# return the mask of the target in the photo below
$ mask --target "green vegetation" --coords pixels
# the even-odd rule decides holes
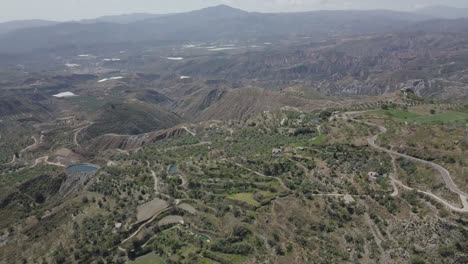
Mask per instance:
[[[204,254],[205,257],[220,263],[239,264],[245,263],[245,262],[247,258],[244,256],[232,254],[225,254],[220,252],[206,251]]]
[[[260,192],[250,193],[243,193],[233,194],[228,196],[229,199],[238,200],[244,202],[245,202],[256,207],[258,207],[262,204],[260,202],[265,199],[273,196],[273,193],[265,191],[258,191]]]
[[[1,187],[5,190],[1,200],[1,231],[17,228],[16,219],[22,219],[21,226],[33,226],[24,233],[34,241],[55,241],[47,234],[53,230],[58,230],[53,234],[68,243],[54,244],[48,263],[61,263],[69,259],[74,263],[225,263],[266,262],[272,259],[288,261],[304,258],[321,263],[361,263],[368,259],[373,263],[379,263],[382,252],[373,233],[378,229],[382,248],[391,254],[406,252],[411,256],[410,263],[420,263],[422,254],[414,250],[389,242],[389,228],[395,228],[391,235],[401,244],[411,244],[413,238],[398,232],[398,220],[413,214],[428,222],[440,216],[450,222],[452,214],[439,203],[415,191],[409,192],[402,189],[397,197],[390,196],[394,188],[389,177],[393,171],[391,159],[387,154],[372,149],[361,142],[378,130],[357,122],[322,120],[320,137],[315,130],[320,113],[299,114],[291,111],[286,113],[289,123],[278,128],[283,113],[262,114],[231,124],[219,122],[214,126],[200,125],[195,136],[186,134],[176,135],[146,145],[138,151],[122,151],[107,150],[95,160],[103,158],[112,160],[112,165],[102,167],[86,188],[72,193],[63,202],[57,193],[64,179],[63,168],[52,166],[39,166],[14,172],[5,172],[0,180]],[[403,183],[417,186],[432,184],[439,190],[442,185],[427,176],[429,169],[398,159],[399,178]],[[146,223],[136,236],[130,237],[140,226],[137,217],[138,207],[156,199],[166,200],[167,209]],[[464,245],[453,244],[431,252],[425,251],[424,261],[456,258]],[[397,140],[392,136],[398,133],[398,122],[386,120],[390,125],[386,139],[388,146]],[[464,229],[438,227],[441,234],[460,237]],[[17,249],[6,245],[0,251],[12,259]],[[388,109],[397,116],[418,119],[418,115],[411,116]],[[370,179],[367,172],[376,172],[384,177],[377,179]],[[272,156],[274,147],[282,150],[282,156]],[[163,225],[161,219],[178,219],[171,224]],[[351,195],[352,200],[345,200],[344,195]],[[409,261],[397,256],[394,260]],[[459,161],[458,156],[454,155],[452,160]],[[391,213],[392,221],[386,221]],[[419,225],[418,218],[412,219]],[[418,233],[417,237],[427,237]]]
[[[252,205],[256,207],[260,206],[260,203],[254,199],[254,194],[250,193],[241,193],[237,194],[233,194],[228,196],[228,198],[245,202]]]
[[[158,107],[141,103],[122,103],[112,102],[104,105],[98,110],[99,116],[95,123],[87,129],[88,136],[93,138],[103,134],[110,133],[129,135],[134,135],[152,131],[171,127],[177,124],[181,121],[180,117]]]
[[[448,123],[451,122],[465,124],[468,119],[468,113],[460,112],[435,113],[435,112],[431,115],[425,116],[396,109],[389,110],[378,110],[374,112],[378,114],[391,117],[400,120],[404,121],[417,122],[423,124]]]
[[[416,114],[405,111],[400,110],[396,109],[392,109],[390,110],[379,110],[375,111],[375,113],[391,117],[398,119],[411,121],[416,120],[416,119],[421,117],[421,116]]]
[[[413,255],[412,257],[411,255],[410,262],[412,264],[424,264],[425,262],[423,258],[421,256],[417,255]]]
[[[164,264],[167,262],[164,262],[162,258],[153,253],[149,253],[149,254],[137,258],[133,261],[130,261],[127,263],[132,264]]]
[[[3,175],[0,179],[0,187],[13,186],[20,183],[30,180],[45,174],[56,174],[62,172],[64,172],[63,168],[58,167],[50,165],[41,165],[33,168],[28,168],[17,172],[13,172]]]
[[[310,144],[314,145],[319,144],[325,141],[326,137],[326,135],[321,135],[316,138],[310,141]]]

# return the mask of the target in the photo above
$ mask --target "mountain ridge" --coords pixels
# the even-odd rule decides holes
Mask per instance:
[[[432,16],[435,18],[450,19],[468,18],[468,8],[459,8],[441,5],[438,5],[434,6],[430,6],[419,9],[416,10],[415,13]]]
[[[384,10],[370,11],[319,11],[300,13],[252,13],[221,5],[189,12],[169,15],[158,16],[125,24],[107,23],[110,21],[99,21],[92,23],[67,22],[43,28],[29,28],[17,30],[0,36],[0,53],[22,53],[46,49],[52,50],[58,47],[70,45],[81,46],[88,46],[98,44],[112,44],[129,42],[136,43],[171,43],[215,41],[242,41],[254,39],[265,42],[278,38],[286,39],[300,35],[312,37],[319,42],[334,36],[342,36],[371,33],[401,29],[408,27],[411,23],[428,19],[424,16],[419,16],[409,13]]]

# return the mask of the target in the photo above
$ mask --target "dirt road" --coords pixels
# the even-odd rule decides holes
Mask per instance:
[[[368,145],[378,150],[386,153],[393,157],[401,157],[406,159],[424,164],[432,167],[438,171],[441,175],[447,187],[453,192],[459,195],[463,206],[463,208],[459,208],[452,205],[446,201],[439,197],[431,193],[419,190],[406,186],[400,181],[396,180],[395,178],[391,177],[393,184],[399,185],[408,190],[415,190],[419,192],[430,196],[443,204],[452,210],[459,212],[468,212],[468,194],[460,190],[455,184],[452,179],[448,170],[437,164],[429,161],[424,160],[404,154],[378,146],[375,142],[377,140],[378,136],[387,132],[386,128],[380,125],[351,118],[348,116],[355,114],[363,112],[350,112],[342,114],[344,119],[348,119],[368,125],[378,127],[380,133],[369,138],[368,139]],[[395,193],[391,194],[396,196],[398,192]],[[394,170],[396,167],[394,164]]]

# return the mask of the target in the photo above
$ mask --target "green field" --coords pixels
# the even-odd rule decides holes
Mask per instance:
[[[416,122],[424,124],[445,123],[451,122],[460,123],[464,123],[468,122],[468,113],[460,112],[450,112],[431,115],[420,115],[413,113],[395,109],[389,110],[378,110],[374,112],[380,115],[388,116],[396,119]]]
[[[241,201],[247,203],[256,207],[258,207],[261,205],[258,201],[254,199],[254,194],[252,193],[240,193],[236,194],[233,194],[228,196],[229,200],[230,199]],[[274,196],[274,194],[270,192],[264,191],[258,191],[266,198],[268,198]]]
[[[296,147],[303,147],[307,146],[316,145],[324,142],[326,138],[326,135],[321,135],[309,141],[304,141],[298,142],[293,145]]]
[[[238,200],[244,202],[245,202],[256,207],[260,207],[260,203],[254,199],[253,194],[254,193],[239,193],[237,194],[233,194],[228,196],[229,199]]]
[[[158,256],[154,253],[150,253],[150,254],[145,255],[138,258],[133,261],[130,261],[127,263],[132,264],[165,264],[165,262]]]
[[[316,138],[310,141],[310,144],[314,145],[317,144],[321,143],[325,140],[326,136],[325,135],[321,135]]]
[[[232,254],[227,254],[219,252],[209,251],[208,250],[205,254],[205,257],[211,259],[218,261],[216,262],[225,263],[229,263],[236,264],[245,263],[246,259],[246,257],[244,256]]]
[[[0,179],[0,187],[10,186],[14,186],[23,182],[29,180],[33,179],[42,175],[49,174],[49,175],[55,173],[60,172],[64,169],[51,165],[40,165],[35,167],[26,169],[19,171],[10,173],[3,175]]]

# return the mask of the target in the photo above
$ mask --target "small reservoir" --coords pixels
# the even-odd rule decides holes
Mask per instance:
[[[178,166],[175,164],[171,165],[170,164],[168,171],[169,174],[174,174],[178,173]]]
[[[95,165],[89,164],[75,164],[77,165],[72,165],[67,168],[66,169],[66,170],[68,174],[77,173],[94,173],[98,171],[99,169],[99,167]]]

